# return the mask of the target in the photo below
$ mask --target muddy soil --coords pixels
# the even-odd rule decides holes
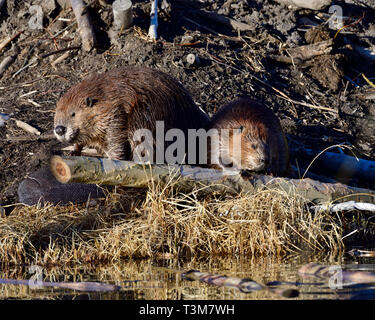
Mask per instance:
[[[374,99],[375,5],[374,1],[337,1],[347,18],[341,31],[329,29],[327,19],[328,8],[319,12],[308,10],[292,10],[273,1],[255,0],[219,0],[163,1],[159,11],[159,39],[155,42],[146,41],[149,24],[150,1],[133,1],[133,26],[114,37],[111,31],[113,17],[111,1],[92,1],[88,11],[92,18],[98,40],[97,48],[88,53],[76,48],[63,52],[59,50],[69,47],[80,47],[80,39],[72,10],[63,5],[68,1],[21,1],[9,0],[1,10],[0,23],[0,39],[16,36],[0,53],[0,62],[7,57],[14,57],[13,61],[0,78],[0,205],[17,203],[17,186],[27,175],[48,164],[52,154],[61,154],[62,145],[54,139],[52,134],[54,110],[56,103],[66,90],[92,72],[102,72],[123,65],[141,65],[159,69],[174,76],[185,85],[198,105],[211,115],[223,104],[241,95],[247,95],[262,101],[277,114],[287,135],[292,155],[292,163],[303,171],[311,159],[304,154],[305,148],[317,152],[336,144],[345,144],[351,147],[343,151],[365,159],[375,159],[375,116]],[[334,39],[334,48],[329,54],[315,58],[301,65],[276,61],[270,56],[285,54],[286,49],[308,44],[312,39],[305,36],[312,24],[321,25],[327,30],[323,37]],[[251,30],[238,32],[230,27],[209,19],[203,14],[203,10],[215,12],[249,25]],[[34,17],[28,7],[39,4],[43,8],[43,30],[31,30],[30,22]],[[15,120],[21,120],[38,129],[42,135],[31,134],[18,127]],[[199,63],[190,65],[185,58],[191,53],[199,57]],[[65,59],[57,64],[56,60],[65,54]],[[360,186],[374,188],[361,181]]]

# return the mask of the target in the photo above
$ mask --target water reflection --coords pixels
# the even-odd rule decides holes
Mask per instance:
[[[299,268],[307,263],[314,262],[326,265],[340,265],[351,270],[364,270],[374,272],[374,258],[360,258],[347,255],[324,255],[320,256],[306,255],[295,255],[280,259],[267,257],[247,259],[238,257],[207,259],[199,261],[183,261],[175,259],[155,260],[131,260],[109,265],[92,266],[88,265],[63,268],[42,268],[41,278],[45,282],[73,283],[80,282],[97,282],[119,286],[121,290],[105,292],[88,292],[56,287],[44,287],[40,288],[27,285],[0,284],[0,299],[66,299],[157,300],[215,300],[220,299],[231,300],[258,299],[277,300],[286,298],[281,297],[270,290],[261,290],[249,293],[244,293],[234,287],[223,287],[211,285],[197,281],[190,281],[183,278],[182,273],[192,269],[230,277],[249,278],[260,284],[286,289],[297,289],[300,293],[299,297],[292,299],[374,299],[374,287],[367,284],[347,286],[341,289],[331,289],[326,280],[315,277],[302,277],[298,272]],[[0,279],[18,279],[29,280],[36,275],[30,272],[30,267],[19,267],[15,268],[1,268]]]

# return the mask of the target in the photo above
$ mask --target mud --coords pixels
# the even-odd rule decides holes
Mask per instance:
[[[280,49],[308,44],[305,35],[310,26],[305,24],[306,18],[320,25],[327,19],[323,14],[329,11],[291,10],[273,1],[254,0],[242,1],[221,0],[189,1],[165,1],[159,12],[159,40],[149,43],[146,38],[149,24],[150,1],[133,1],[134,26],[115,37],[111,31],[113,17],[110,2],[105,6],[103,1],[94,2],[88,10],[92,18],[98,40],[98,47],[89,53],[77,49],[61,52],[66,47],[80,47],[80,39],[72,10],[64,8],[64,1],[8,1],[1,11],[0,22],[0,39],[20,34],[0,52],[0,60],[12,56],[14,60],[0,78],[0,113],[12,116],[0,128],[0,205],[17,203],[17,186],[29,174],[47,165],[52,154],[61,154],[62,145],[52,137],[54,109],[57,101],[68,88],[92,72],[103,72],[122,65],[143,65],[164,71],[179,79],[190,92],[196,103],[211,115],[222,105],[239,96],[246,95],[263,102],[277,114],[286,133],[292,154],[291,163],[303,170],[311,160],[300,150],[313,148],[317,153],[325,148],[337,144],[348,144],[357,156],[366,159],[375,159],[375,114],[373,86],[362,76],[362,72],[371,83],[375,83],[374,60],[370,53],[375,51],[375,3],[359,1],[337,1],[346,17],[351,17],[343,23],[348,26],[340,31],[332,30],[318,39],[334,38],[334,47],[330,55],[317,57],[302,66],[277,62],[269,58],[271,54],[280,54]],[[215,12],[250,25],[252,30],[239,33],[227,26],[206,18],[202,10]],[[30,30],[29,21],[34,17],[29,12],[29,5],[42,4],[44,14],[42,30]],[[41,131],[40,137],[28,133],[16,126],[15,119],[24,121]],[[186,58],[192,52],[201,63],[189,64]],[[66,58],[60,63],[52,63],[64,54]],[[361,181],[360,186],[374,187]],[[323,110],[320,106],[332,109],[331,111]]]

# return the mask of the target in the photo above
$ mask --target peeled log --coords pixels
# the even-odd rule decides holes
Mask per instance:
[[[66,157],[54,156],[51,160],[51,171],[58,181],[64,183],[85,183],[94,184],[117,185],[139,188],[146,188],[155,183],[164,185],[171,184],[183,191],[188,192],[200,188],[200,192],[209,194],[215,192],[237,194],[241,192],[255,192],[265,187],[284,191],[291,196],[300,196],[314,203],[326,203],[345,196],[344,201],[355,201],[360,202],[375,203],[375,191],[359,188],[354,188],[338,183],[323,183],[309,179],[299,179],[277,178],[270,176],[254,174],[247,178],[240,175],[226,175],[219,170],[197,167],[173,165],[139,164],[129,161],[112,160],[107,158],[81,157]]]

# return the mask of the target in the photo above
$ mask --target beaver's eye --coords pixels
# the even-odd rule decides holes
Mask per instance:
[[[242,125],[239,127],[240,132],[242,132],[244,128]]]
[[[75,117],[75,112],[72,112],[71,115],[71,117]]]
[[[253,144],[251,145],[252,149],[254,149],[255,150],[257,146],[255,145],[257,144]]]
[[[93,106],[97,101],[97,100],[90,97],[86,97],[85,102],[87,107],[93,107]]]

